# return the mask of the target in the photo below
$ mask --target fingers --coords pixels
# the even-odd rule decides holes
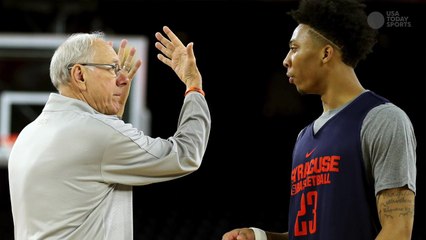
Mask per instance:
[[[128,74],[129,78],[129,79],[133,79],[133,78],[135,75],[137,71],[140,67],[142,64],[142,60],[138,60],[131,69]]]
[[[120,60],[120,63],[121,67],[124,62],[125,58],[126,46],[128,42],[126,39],[122,39],[120,45],[118,53],[118,56]]]
[[[155,45],[155,47],[162,53],[158,54],[157,53],[157,58],[165,64],[171,67],[171,61],[174,48],[173,44],[160,33],[157,32],[155,35],[156,39],[160,42],[156,42]]]
[[[193,45],[194,45],[192,42],[188,44],[187,47],[187,53],[189,58],[194,59],[195,59],[195,55],[193,49]]]
[[[163,53],[166,57],[171,58],[172,56],[172,54],[175,48],[172,43],[167,39],[160,33],[157,32],[155,35],[156,39],[160,42],[156,42],[155,45],[155,47]]]
[[[132,65],[136,64],[132,61],[134,61],[134,57],[136,52],[136,48],[132,47],[127,47],[128,40],[123,39],[120,45],[118,56],[120,60],[120,65],[121,65],[123,70],[130,73],[130,71],[135,67]]]
[[[157,32],[155,35],[156,39],[162,44],[159,44],[163,46],[167,49],[169,49],[173,50],[174,48],[173,43],[168,39],[161,34],[162,33]]]
[[[164,25],[163,30],[174,45],[183,45],[179,38],[171,31],[169,27],[165,26]]]
[[[222,240],[255,240],[254,238],[254,234],[251,232],[253,231],[248,228],[238,228],[240,229],[235,229],[228,232],[223,235]]]
[[[222,240],[237,240],[239,235],[240,230],[239,229],[235,229],[233,230],[228,232],[223,235]]]
[[[133,48],[126,47],[122,47],[124,48],[120,48],[121,50],[119,54],[120,63],[123,69],[127,71],[128,72],[130,71],[134,63],[134,57],[136,52],[136,48],[132,47]]]
[[[157,54],[157,58],[162,62],[170,67],[172,67],[172,63],[171,59],[165,57],[161,54]]]
[[[162,52],[163,55],[168,58],[172,58],[172,55],[176,48],[185,47],[178,37],[166,26],[164,26],[163,29],[164,32],[167,36],[167,38],[163,36],[164,35],[158,32],[155,35],[156,39],[160,42],[155,42],[155,47]],[[164,62],[161,58],[160,60]]]
[[[133,59],[136,52],[136,49],[134,48],[130,48],[132,49],[127,49],[125,50],[124,59],[122,59],[122,69],[123,69],[128,72],[133,68]]]
[[[136,48],[134,47],[126,46],[128,45],[128,41],[127,39],[123,39],[120,44],[119,50],[118,51],[119,63],[122,69],[119,74],[127,74],[127,75],[129,79],[133,79],[137,71],[140,67],[142,65],[142,61],[140,59],[135,61]]]
[[[125,69],[128,73],[130,71],[134,63],[133,64],[135,54],[136,52],[136,48],[132,47],[127,47],[128,41],[125,39],[123,39],[120,44],[120,47],[118,52],[118,56],[120,60],[120,64],[124,70]]]
[[[159,60],[173,69],[181,81],[188,87],[196,87],[201,88],[201,75],[196,65],[192,42],[185,46],[177,37],[168,27],[162,27],[167,37],[162,34],[158,32],[155,35],[156,39],[159,41],[155,43],[155,47],[161,52],[156,56]]]

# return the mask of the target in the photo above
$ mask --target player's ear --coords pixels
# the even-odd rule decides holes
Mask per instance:
[[[321,55],[322,53],[322,62],[325,63],[331,60],[332,57],[334,53],[334,48],[332,46],[328,45],[326,45],[322,50]]]

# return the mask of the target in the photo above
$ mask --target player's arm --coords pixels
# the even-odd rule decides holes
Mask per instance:
[[[267,232],[266,231],[267,239],[268,240],[287,240],[289,239],[287,231],[286,233],[283,233]]]
[[[402,187],[400,188],[396,188],[380,191],[377,195],[376,199],[379,218],[382,228],[376,240],[394,239],[403,240],[410,240],[412,232],[414,219],[415,193],[406,187]]]
[[[239,228],[229,231],[223,235],[222,240],[288,240],[288,233],[283,233],[269,232],[262,230],[258,228],[250,227],[252,228]]]

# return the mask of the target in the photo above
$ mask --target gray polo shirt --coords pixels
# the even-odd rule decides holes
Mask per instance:
[[[211,123],[209,109],[204,97],[200,93],[192,92],[185,97],[179,118],[176,133],[167,139],[148,137],[141,131],[126,123],[115,116],[101,114],[82,101],[52,93],[40,116],[33,122],[23,129],[14,145],[9,158],[9,179],[12,209],[16,240],[43,239],[96,239],[126,240],[133,239],[132,186],[143,185],[171,180],[182,177],[195,171],[199,168],[207,146]]]

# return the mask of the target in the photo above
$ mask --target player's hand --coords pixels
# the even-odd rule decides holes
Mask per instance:
[[[255,240],[255,237],[254,232],[252,229],[248,228],[238,228],[240,229],[235,229],[228,232],[223,235],[222,240]]]

